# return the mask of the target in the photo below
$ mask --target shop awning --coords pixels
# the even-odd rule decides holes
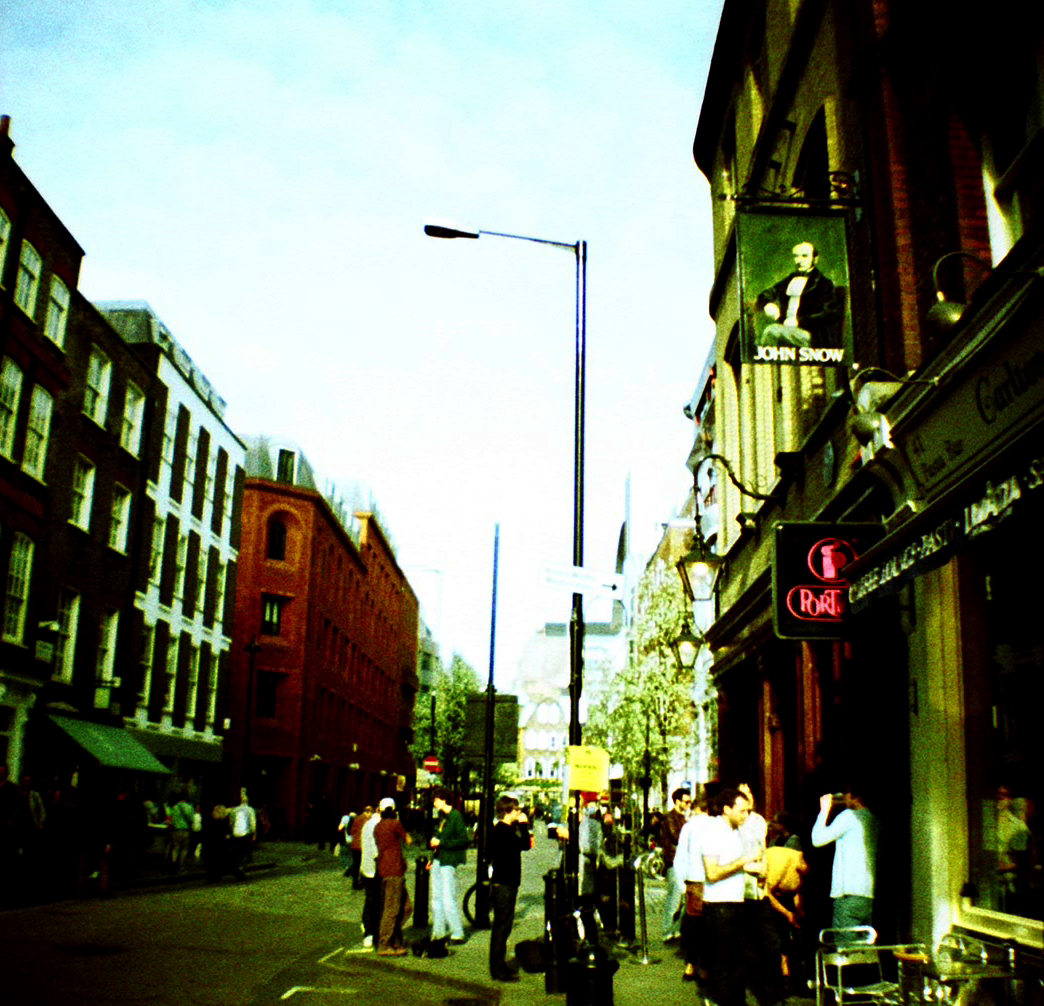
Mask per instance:
[[[161,774],[170,774],[170,770],[160,762],[142,745],[131,736],[125,729],[68,717],[51,715],[50,719],[82,748],[103,766]]]
[[[132,737],[155,755],[166,758],[176,758],[217,763],[221,762],[223,754],[222,744],[218,741],[207,741],[161,730],[138,730],[127,728]]]

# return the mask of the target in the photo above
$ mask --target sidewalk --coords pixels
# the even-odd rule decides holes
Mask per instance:
[[[449,947],[450,957],[439,959],[409,956],[397,959],[380,958],[362,948],[362,934],[352,934],[354,942],[346,948],[345,956],[354,968],[407,971],[423,982],[449,983],[459,989],[456,1000],[445,993],[432,1001],[466,1001],[461,996],[471,990],[470,1002],[499,1003],[508,1006],[527,1006],[538,1003],[565,1005],[566,993],[546,994],[544,974],[521,972],[519,983],[500,983],[490,980],[488,964],[489,931],[472,929],[466,924],[467,943]],[[695,984],[682,982],[683,963],[673,946],[663,948],[658,939],[650,941],[649,958],[657,963],[639,964],[637,954],[618,948],[611,953],[620,966],[613,977],[614,1006],[644,1006],[653,1001],[659,1006],[691,1005],[703,1003]],[[544,874],[558,863],[558,845],[538,830],[534,849],[523,855],[523,873],[508,954],[513,954],[516,942],[544,939]],[[458,870],[458,893],[461,898],[476,878],[473,849],[467,864]],[[410,894],[415,895],[416,857],[426,852],[414,846],[410,851]],[[422,937],[428,930],[419,919],[407,932],[407,939]]]

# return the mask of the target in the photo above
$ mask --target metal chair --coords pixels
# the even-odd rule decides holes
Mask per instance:
[[[871,926],[861,926],[844,929],[823,929],[819,935],[819,947],[816,954],[816,971],[815,980],[816,1006],[824,1006],[824,994],[829,991],[836,1006],[859,1003],[873,1003],[878,1004],[898,1002],[900,986],[899,981],[886,980],[883,963],[883,954],[891,958],[896,947],[876,945],[877,933]],[[855,978],[863,979],[857,984],[850,973],[846,980],[846,972],[856,968]]]

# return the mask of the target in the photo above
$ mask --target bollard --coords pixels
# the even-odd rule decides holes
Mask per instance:
[[[569,960],[566,993],[566,1006],[613,1006],[613,976],[619,966],[618,962],[610,958],[605,950],[600,946],[585,940],[578,945],[576,956]]]
[[[636,923],[635,870],[630,862],[626,861],[618,870],[618,932],[620,944],[631,945],[635,943],[637,934]]]
[[[428,870],[428,857],[420,856],[416,861],[413,925],[423,927],[428,925],[430,881],[430,874]]]
[[[564,881],[564,871],[560,868],[548,870],[544,877],[545,888],[544,903],[545,911],[544,954],[545,970],[544,975],[546,994],[557,994],[565,991],[567,965],[573,949],[572,919],[569,914],[569,903]]]

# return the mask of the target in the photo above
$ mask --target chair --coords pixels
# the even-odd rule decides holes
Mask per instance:
[[[860,926],[844,929],[823,929],[819,935],[819,947],[816,954],[816,971],[815,980],[816,1006],[824,1006],[824,992],[830,992],[836,1006],[858,1003],[898,1003],[900,986],[898,981],[886,980],[883,962],[884,955],[891,961],[895,947],[876,945],[877,933],[871,926]]]

